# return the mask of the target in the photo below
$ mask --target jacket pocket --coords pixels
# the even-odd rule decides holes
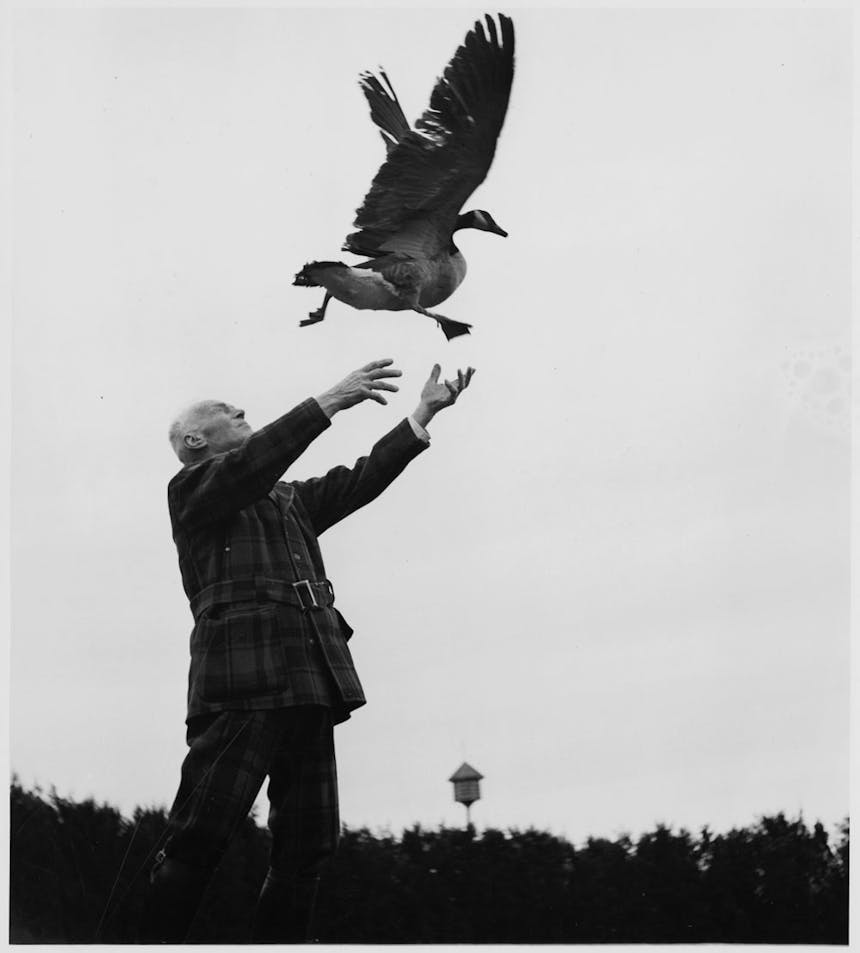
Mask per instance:
[[[288,687],[284,651],[280,637],[276,607],[272,605],[226,610],[217,617],[205,617],[199,621],[191,636],[191,682],[200,698],[209,703],[245,700],[282,692]]]
[[[347,622],[341,613],[338,609],[333,609],[336,615],[340,625],[340,629],[346,641],[349,641],[354,631],[350,625]]]

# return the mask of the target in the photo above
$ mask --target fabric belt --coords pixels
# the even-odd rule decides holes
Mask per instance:
[[[218,582],[207,587],[190,600],[190,607],[196,622],[211,607],[242,602],[278,602],[297,607],[305,611],[327,608],[334,604],[333,586],[329,580],[316,581],[304,579],[293,582],[262,577],[255,577],[247,579]]]

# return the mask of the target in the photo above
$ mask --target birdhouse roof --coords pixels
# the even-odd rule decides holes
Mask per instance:
[[[449,779],[452,782],[472,780],[479,780],[485,777],[465,761]]]

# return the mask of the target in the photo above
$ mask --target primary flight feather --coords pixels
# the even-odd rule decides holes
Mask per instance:
[[[354,267],[336,261],[313,261],[296,274],[294,285],[324,287],[326,291],[321,307],[300,323],[303,327],[323,320],[329,300],[334,297],[358,309],[415,311],[436,319],[448,339],[468,333],[470,326],[427,310],[448,298],[465,278],[466,262],[452,238],[458,229],[474,228],[507,236],[486,210],[460,211],[468,198],[487,176],[508,106],[514,67],[514,31],[511,19],[499,13],[498,26],[490,15],[475,23],[433,89],[428,108],[411,129],[385,71],[361,74],[360,83],[388,152],[360,208],[342,249],[370,259]]]

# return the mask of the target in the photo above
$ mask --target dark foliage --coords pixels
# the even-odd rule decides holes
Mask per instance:
[[[398,837],[345,828],[337,860],[325,883],[318,910],[317,937],[323,943],[553,943],[710,942],[847,944],[849,822],[840,826],[838,843],[832,846],[825,828],[778,815],[726,834],[675,832],[662,825],[635,840],[592,838],[579,848],[544,831],[411,828]],[[149,871],[165,830],[165,811],[138,809],[130,821],[110,806],[61,798],[55,792],[25,791],[14,779],[11,787],[10,940],[21,943],[134,943]],[[208,890],[189,939],[198,943],[246,943],[257,892],[266,870],[269,834],[250,818],[237,835]]]

